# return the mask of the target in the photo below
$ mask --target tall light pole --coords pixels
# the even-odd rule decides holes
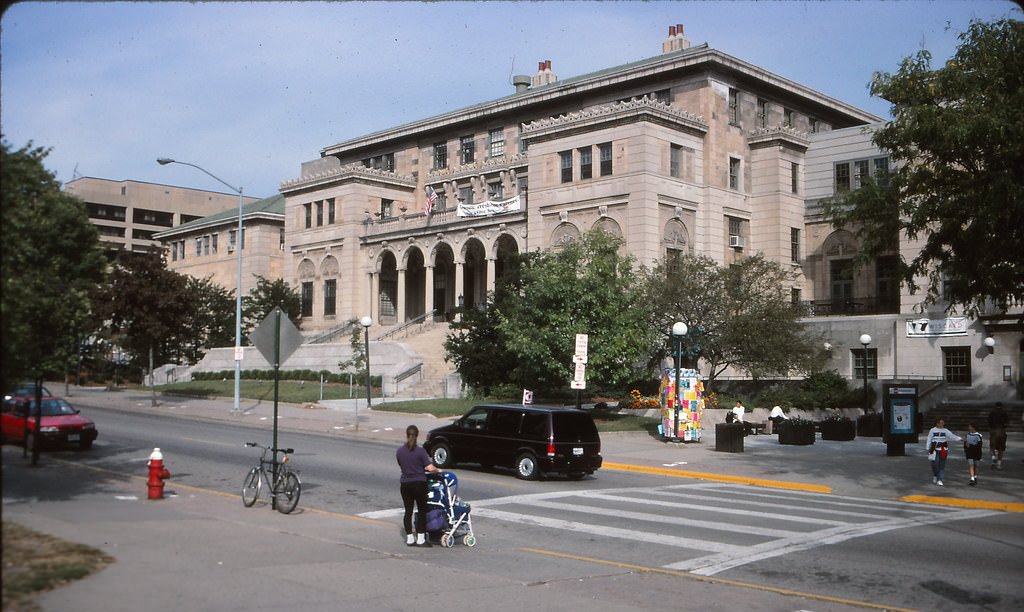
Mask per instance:
[[[164,165],[175,163],[196,168],[219,182],[238,194],[238,224],[235,248],[237,253],[236,321],[235,332],[235,346],[234,353],[235,369],[233,403],[232,412],[236,413],[240,412],[240,367],[242,358],[241,337],[242,299],[242,250],[243,216],[243,187],[236,188],[200,166],[190,163],[167,158],[158,158],[157,163]]]
[[[865,414],[869,414],[868,383],[868,346],[872,341],[872,337],[868,334],[862,334],[859,339],[859,340],[863,347],[862,362],[864,396],[864,406]]]
[[[672,328],[673,345],[675,372],[675,382],[674,391],[675,395],[674,408],[674,414],[673,437],[678,437],[678,433],[680,402],[680,376],[682,345],[682,339],[688,331],[687,325],[682,322],[675,322]]]
[[[371,407],[371,390],[370,367],[370,348],[368,332],[373,323],[371,316],[365,316],[360,319],[360,323],[364,328],[364,353],[366,364],[366,374],[367,404],[368,411]],[[356,404],[356,430],[358,430],[358,401]]]

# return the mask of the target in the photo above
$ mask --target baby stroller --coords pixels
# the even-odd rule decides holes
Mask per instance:
[[[476,542],[472,529],[470,504],[462,501],[458,495],[458,479],[455,473],[448,471],[428,474],[427,530],[433,535],[438,534],[442,547],[453,547],[457,537],[461,537],[464,545],[473,547]]]

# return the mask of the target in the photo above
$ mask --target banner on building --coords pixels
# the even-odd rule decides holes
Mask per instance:
[[[967,319],[964,317],[950,317],[943,319],[919,319],[906,321],[906,333],[907,337],[932,337],[967,336]]]
[[[521,209],[521,203],[519,195],[506,200],[496,201],[489,200],[478,204],[469,204],[459,203],[456,214],[460,217],[473,217],[488,216],[501,213],[517,211]]]

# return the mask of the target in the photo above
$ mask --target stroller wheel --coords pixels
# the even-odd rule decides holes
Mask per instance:
[[[469,534],[463,537],[463,545],[470,547],[475,546],[476,542],[475,535]]]
[[[449,548],[454,546],[454,536],[450,534],[443,534],[441,539],[441,543],[443,547]]]

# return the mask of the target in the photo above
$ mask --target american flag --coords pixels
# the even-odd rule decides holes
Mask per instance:
[[[426,186],[425,190],[426,192],[426,197],[424,210],[426,215],[431,215],[433,206],[438,197],[436,191],[430,186]]]

